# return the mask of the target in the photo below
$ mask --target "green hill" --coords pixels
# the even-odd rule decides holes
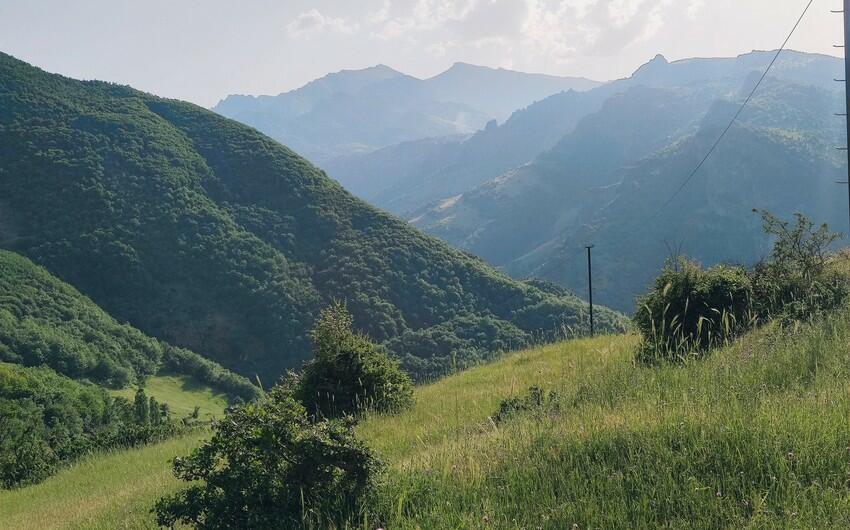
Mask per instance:
[[[230,396],[251,399],[258,391],[245,379],[190,351],[174,347],[147,336],[129,325],[119,323],[81,293],[24,257],[8,251],[0,250],[0,361],[34,367],[45,366],[72,379],[88,381],[107,387],[121,389],[142,382],[160,372],[167,372],[191,378]]]
[[[0,249],[0,361],[33,366],[46,365],[67,376],[80,379],[85,378],[107,386],[121,388],[134,381],[155,373],[162,361],[163,349],[159,342],[146,336],[131,326],[118,323],[80,293],[23,257]]]
[[[542,528],[546,529],[631,527],[636,528],[846,528],[850,499],[845,480],[850,470],[847,367],[850,360],[850,318],[845,310],[819,323],[788,330],[769,325],[703,360],[682,366],[635,366],[636,336],[622,336],[577,340],[524,351],[416,389],[416,407],[398,416],[376,416],[362,423],[358,431],[389,464],[388,480],[381,487],[376,508],[386,515],[385,528]],[[94,459],[62,473],[35,488],[0,493],[0,521],[49,521],[60,507],[70,515],[52,528],[105,528],[121,520],[126,528],[155,528],[148,507],[158,495],[153,486],[172,492],[177,484],[167,476],[169,458],[185,453],[188,447],[173,444]],[[503,399],[521,395],[532,385],[559,393],[559,412],[522,415],[496,425],[490,419]],[[103,499],[106,491],[133,500],[126,506]],[[121,481],[113,478],[123,466],[134,471],[132,480]],[[91,477],[110,477],[105,485]]]
[[[0,246],[19,251],[84,293],[110,314],[165,342],[200,352],[234,371],[269,382],[309,357],[308,331],[319,309],[335,299],[346,300],[359,328],[392,348],[420,377],[435,375],[544,338],[582,330],[587,325],[583,305],[576,297],[550,295],[506,276],[350,196],[307,161],[258,132],[193,105],[154,97],[128,88],[100,82],[80,82],[44,72],[6,55],[0,55]],[[623,323],[617,314],[600,308],[599,329],[616,329]]]

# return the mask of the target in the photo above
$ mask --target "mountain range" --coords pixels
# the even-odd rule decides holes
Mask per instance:
[[[664,88],[714,86],[714,92],[706,92],[706,97],[712,98],[740,90],[754,73],[762,71],[774,56],[769,52],[755,52],[735,58],[705,59],[689,59],[670,63],[660,54],[637,70],[633,75],[584,92],[564,91],[518,110],[503,124],[492,123],[471,136],[432,138],[393,145],[374,152],[351,154],[319,164],[354,194],[373,204],[409,219],[419,216],[423,207],[453,197],[532,161],[573,131],[582,118],[599,111],[606,100],[635,86]],[[791,82],[805,82],[829,90],[838,88],[833,79],[840,76],[840,64],[829,57],[785,51],[772,69],[771,77]]]
[[[846,223],[846,194],[834,183],[846,174],[846,159],[833,147],[845,144],[844,123],[833,115],[843,109],[843,94],[833,78],[840,76],[841,61],[830,57],[790,52],[782,56],[771,74],[711,157],[690,182],[685,182],[737,111],[758,78],[768,56],[764,52],[731,59],[668,62],[660,57],[641,68],[596,110],[582,118],[572,132],[530,162],[511,169],[471,189],[436,201],[408,215],[415,225],[481,257],[517,277],[538,276],[586,294],[585,244],[596,244],[594,277],[597,300],[627,312],[667,257],[682,252],[708,264],[726,261],[750,264],[766,255],[768,244],[753,208],[766,209],[786,218],[797,211],[843,229]]]
[[[365,69],[333,73],[295,90],[274,96],[229,95],[212,109],[216,112],[254,127],[317,163],[328,161],[340,156],[371,151],[402,142],[456,134],[471,134],[493,119],[504,120],[516,109],[564,90],[587,90],[599,84],[587,79],[531,74],[457,63],[446,71],[429,79],[418,79],[381,65]]]

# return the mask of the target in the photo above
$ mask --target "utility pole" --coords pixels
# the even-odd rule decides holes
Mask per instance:
[[[839,181],[839,183],[848,185],[848,214],[850,214],[850,148],[850,117],[847,116],[850,114],[850,90],[847,85],[847,79],[850,78],[850,53],[848,53],[848,46],[850,46],[850,0],[843,0],[843,11],[832,11],[835,13],[842,13],[844,24],[844,44],[835,46],[838,48],[844,48],[845,62],[845,74],[844,79],[836,79],[836,81],[845,83],[845,112],[842,114],[837,114],[846,118],[847,144],[843,147],[837,149],[847,152],[848,170],[848,181]]]
[[[588,273],[589,297],[589,305],[590,327],[590,336],[594,337],[594,323],[593,300],[592,268],[591,250],[595,247],[593,245],[586,246],[587,251]],[[850,2],[850,0],[846,0],[844,1]]]

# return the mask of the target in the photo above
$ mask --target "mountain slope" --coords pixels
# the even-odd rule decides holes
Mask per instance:
[[[500,347],[517,347],[566,327],[583,327],[583,306],[577,298],[555,296],[497,273],[475,258],[462,253],[357,200],[299,156],[256,131],[189,104],[157,98],[128,88],[97,82],[81,82],[47,74],[5,55],[0,60],[0,210],[5,221],[0,245],[20,251],[84,292],[110,313],[163,340],[201,352],[237,372],[269,381],[309,357],[308,331],[318,310],[335,299],[347,300],[358,327],[383,343],[415,336],[417,359],[402,350],[394,350],[423,375],[444,372],[454,359],[462,366]],[[492,332],[457,336],[451,323],[472,321],[483,327],[493,322]],[[601,310],[601,329],[613,329],[621,323],[617,314]],[[431,329],[428,341],[420,333]]]
[[[752,208],[766,208],[785,218],[797,210],[840,227],[844,221],[842,201],[833,184],[843,173],[842,157],[831,148],[844,142],[840,124],[831,114],[842,105],[837,92],[772,78],[761,89],[731,133],[691,185],[659,217],[652,216],[700,160],[737,109],[738,92],[728,92],[728,81],[666,89],[636,88],[609,100],[600,112],[587,117],[572,134],[533,163],[506,174],[457,198],[420,212],[414,223],[522,278],[530,274],[550,279],[583,293],[585,265],[580,250],[589,241],[596,243],[597,264],[594,271],[599,300],[622,310],[632,310],[635,299],[670,252],[681,251],[707,262],[734,261],[750,263],[760,257],[766,242]],[[680,121],[672,127],[663,126],[671,116]],[[651,100],[640,96],[655,93]]]
[[[570,89],[590,89],[598,84],[590,80],[520,73],[461,64],[433,78],[423,80],[402,74],[382,65],[367,69],[330,74],[299,89],[276,96],[229,96],[214,107],[214,111],[254,127],[316,162],[324,162],[339,156],[368,152],[394,144],[431,137],[473,133],[492,118],[505,119],[513,111],[554,93]]]
[[[502,125],[492,121],[483,129],[468,137],[449,137],[428,139],[394,145],[372,152],[339,157],[321,164],[323,168],[349,191],[375,205],[406,217],[429,203],[463,193],[511,169],[531,161],[539,154],[553,147],[564,136],[572,131],[581,119],[597,110],[615,89],[615,85],[608,85],[585,92],[568,91],[556,94],[515,113]]]

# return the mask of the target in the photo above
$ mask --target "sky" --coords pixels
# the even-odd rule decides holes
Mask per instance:
[[[420,78],[436,75],[458,61],[530,72],[587,77],[602,81],[626,76],[660,52],[671,60],[693,57],[733,56],[756,49],[777,49],[809,0],[207,0],[0,0],[0,50],[47,70],[80,79],[103,79],[210,107],[229,94],[276,94],[299,87],[330,72],[384,64]],[[788,47],[793,49],[841,55],[833,46],[842,40],[842,17],[828,12],[841,7],[841,0],[816,0]]]

